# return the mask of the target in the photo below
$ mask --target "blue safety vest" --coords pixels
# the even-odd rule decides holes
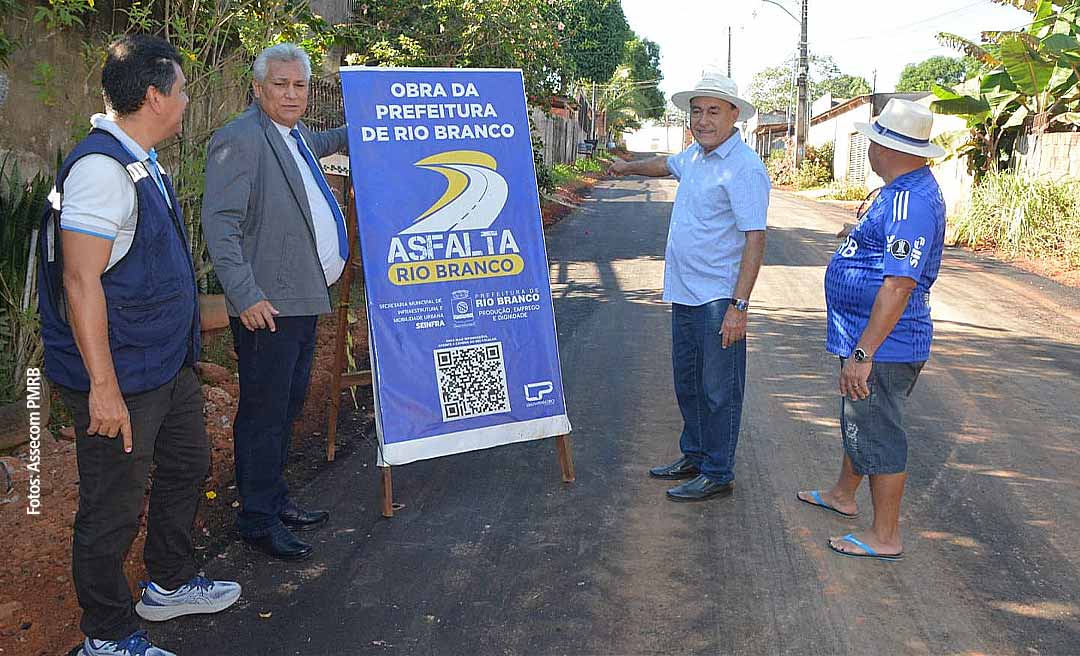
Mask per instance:
[[[72,166],[85,155],[98,154],[109,156],[125,167],[135,185],[138,202],[137,226],[129,251],[100,277],[107,304],[109,342],[114,368],[122,394],[134,394],[158,388],[171,380],[183,366],[192,366],[197,361],[200,347],[200,326],[194,270],[178,201],[168,176],[162,178],[173,208],[168,205],[152,175],[112,134],[95,128],[67,157],[56,177],[56,191],[62,194],[64,182]],[[91,384],[67,317],[67,301],[63,287],[63,254],[59,223],[60,209],[49,204],[43,213],[39,241],[39,308],[47,378],[60,386],[87,392]]]

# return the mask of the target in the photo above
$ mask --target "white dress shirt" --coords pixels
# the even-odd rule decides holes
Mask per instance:
[[[274,122],[294,159],[302,177],[315,230],[315,238],[318,255],[328,286],[337,281],[344,269],[345,261],[340,257],[337,228],[333,212],[313,175],[311,170],[290,133],[291,129]],[[305,141],[305,144],[314,155],[314,151]]]

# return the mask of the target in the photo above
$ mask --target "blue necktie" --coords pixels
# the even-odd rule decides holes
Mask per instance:
[[[299,151],[307,164],[320,190],[333,213],[337,232],[339,250],[339,254],[343,260],[347,260],[349,253],[348,239],[343,215],[327,183],[319,165],[305,143],[298,129],[294,128],[289,133],[296,140]]]
[[[148,154],[148,160],[149,164],[148,169],[165,199],[167,205],[171,206],[171,201],[167,192],[163,181],[160,175],[160,169],[158,168],[156,150],[151,148]]]

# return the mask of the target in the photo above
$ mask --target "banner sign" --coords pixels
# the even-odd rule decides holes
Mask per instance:
[[[378,425],[381,444],[380,463],[393,465],[505,444],[566,434],[571,430],[565,408],[545,247],[522,76],[517,70],[427,69],[343,67],[341,77],[366,288]]]

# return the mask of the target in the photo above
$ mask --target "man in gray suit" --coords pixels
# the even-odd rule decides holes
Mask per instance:
[[[319,167],[318,158],[347,149],[345,127],[314,134],[299,121],[306,110],[311,69],[307,54],[295,44],[281,44],[265,49],[255,60],[253,89],[256,101],[241,115],[216,132],[209,145],[202,219],[208,249],[226,296],[234,344],[239,358],[240,400],[234,427],[234,457],[241,504],[236,523],[242,539],[253,547],[283,561],[308,558],[313,548],[296,537],[292,531],[316,529],[328,521],[329,512],[299,509],[290,499],[284,477],[293,423],[306,398],[314,350],[317,316],[331,310],[328,288],[340,276],[349,253],[343,215]]]

